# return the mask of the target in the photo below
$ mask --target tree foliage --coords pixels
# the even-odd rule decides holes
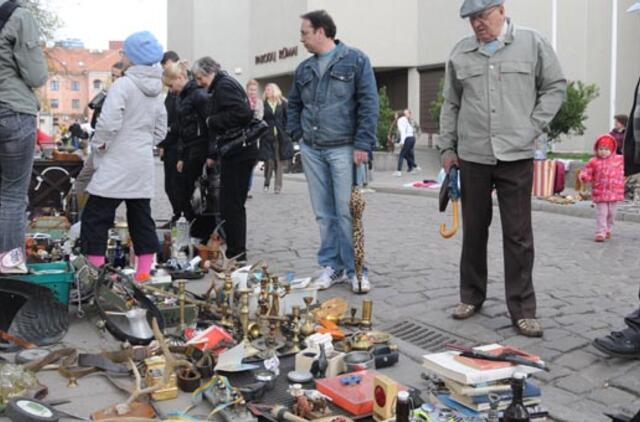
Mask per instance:
[[[390,104],[386,86],[382,86],[379,91],[379,116],[377,130],[377,135],[378,149],[383,150],[387,150],[387,139],[391,125],[393,124],[394,116],[394,112]]]
[[[430,107],[430,112],[433,120],[439,125],[440,117],[441,112],[444,101],[443,91],[444,87],[444,78],[441,78],[438,84],[437,95],[435,99],[431,102]]]
[[[566,97],[560,109],[546,130],[550,139],[556,142],[560,141],[562,136],[583,135],[586,128],[584,124],[588,117],[586,112],[588,104],[599,96],[599,88],[594,84],[585,84],[580,81],[572,81],[568,83]]]
[[[47,0],[20,0],[20,3],[31,11],[39,27],[41,36],[43,42],[52,41],[54,38],[56,30],[60,28],[61,22],[56,12],[51,9]]]

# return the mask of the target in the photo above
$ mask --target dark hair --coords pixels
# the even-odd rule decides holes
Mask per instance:
[[[124,63],[120,61],[116,62],[112,65],[112,68],[115,68],[120,70],[124,70]]]
[[[217,63],[212,57],[206,56],[199,59],[193,64],[192,68],[192,72],[194,75],[200,73],[198,74],[208,75],[217,74],[221,71],[221,67],[219,63]]]
[[[300,16],[303,19],[309,20],[315,32],[318,28],[323,28],[325,35],[329,38],[334,39],[336,35],[337,28],[331,16],[324,10],[315,10],[317,11],[312,11]]]
[[[160,65],[165,65],[167,61],[169,61],[178,62],[180,59],[178,55],[175,51],[168,51],[164,53],[160,63],[162,64]]]
[[[626,127],[628,122],[628,116],[623,114],[619,114],[614,116],[614,119],[621,123],[622,125]]]

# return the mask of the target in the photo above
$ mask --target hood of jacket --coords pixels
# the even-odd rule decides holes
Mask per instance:
[[[605,158],[609,158],[616,155],[617,141],[611,134],[605,134],[598,137],[594,143],[593,147],[594,153],[595,151],[597,158],[602,158],[597,155],[597,151],[600,146],[604,146],[608,148],[611,152],[611,154]]]
[[[130,78],[139,89],[148,97],[155,97],[161,94],[163,87],[161,78],[162,76],[162,69],[158,66],[153,66],[135,65],[127,68],[125,75]]]

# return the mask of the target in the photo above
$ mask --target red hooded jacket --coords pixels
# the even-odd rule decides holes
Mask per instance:
[[[594,203],[607,202],[615,202],[624,200],[624,161],[623,156],[616,154],[616,141],[610,134],[599,136],[594,145],[596,156],[589,161],[580,173],[580,179],[592,183],[592,199]],[[597,157],[597,150],[599,146],[605,146],[611,151],[611,155],[605,158]]]

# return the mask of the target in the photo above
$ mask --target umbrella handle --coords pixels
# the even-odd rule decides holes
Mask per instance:
[[[440,225],[440,234],[443,238],[448,239],[455,235],[459,227],[459,213],[458,200],[453,200],[452,202],[453,220],[453,224],[451,229],[447,230],[444,223]]]

